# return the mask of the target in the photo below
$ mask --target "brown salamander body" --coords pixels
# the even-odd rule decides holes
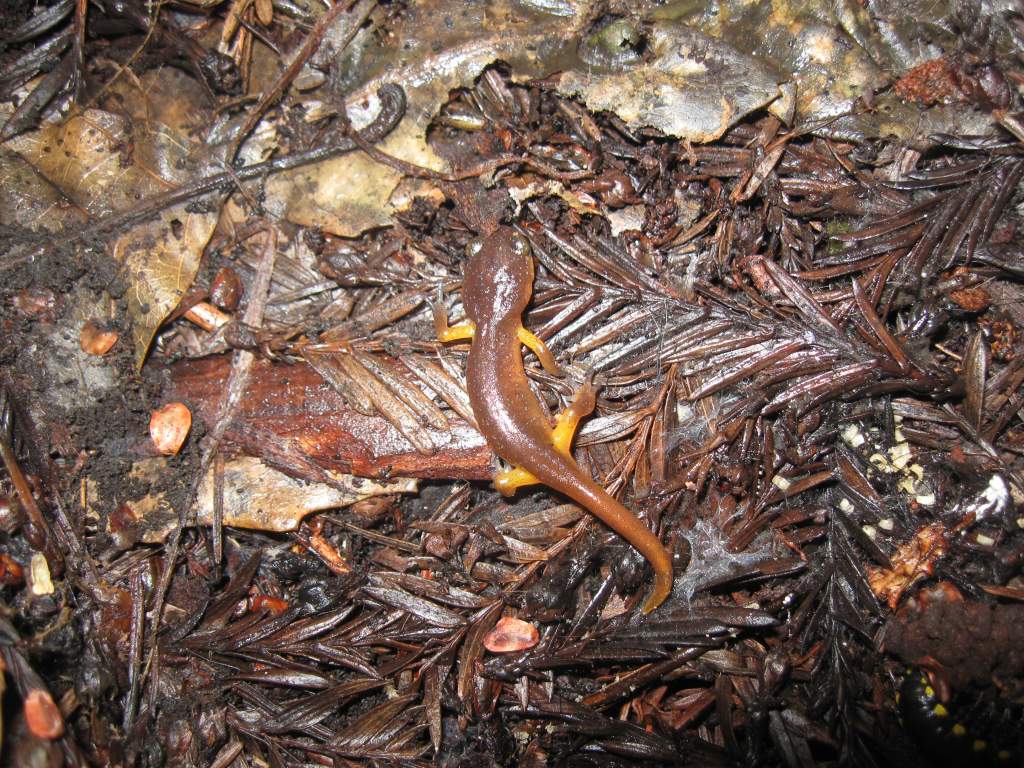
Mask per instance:
[[[463,300],[468,318],[475,326],[467,367],[467,381],[471,405],[479,427],[492,449],[504,460],[529,473],[540,482],[578,502],[632,544],[653,566],[656,578],[654,590],[643,607],[646,613],[666,599],[672,587],[672,559],[663,544],[641,521],[588,476],[568,454],[568,444],[562,449],[555,444],[550,421],[530,386],[523,366],[521,317],[531,297],[534,274],[533,262],[527,241],[509,228],[502,228],[470,247],[470,257],[464,273]],[[583,396],[585,413],[593,407],[593,391],[588,389]]]

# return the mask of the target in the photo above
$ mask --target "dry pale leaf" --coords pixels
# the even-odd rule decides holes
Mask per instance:
[[[332,485],[296,479],[267,466],[255,458],[242,456],[225,462],[223,470],[223,522],[225,526],[278,532],[296,529],[304,517],[317,511],[348,506],[370,497],[400,493],[415,493],[418,481],[408,478],[381,482],[336,472],[328,472]],[[115,539],[126,544],[134,540],[152,544],[163,542],[177,524],[177,515],[162,493],[152,493],[141,498],[127,501],[131,514],[110,521]],[[214,517],[214,477],[212,468],[201,483],[194,509],[198,525],[211,525]],[[144,459],[133,465],[131,476],[141,481],[158,481],[166,471],[166,459]],[[90,480],[88,496],[94,499],[99,488]],[[115,526],[130,527],[127,531],[113,530]]]
[[[602,61],[601,53],[607,49],[618,50],[632,45],[645,51],[645,57],[635,53],[632,59],[620,51],[611,66],[579,67],[563,73],[558,80],[558,90],[565,95],[581,97],[591,110],[613,112],[633,129],[654,128],[666,134],[695,142],[712,142],[748,113],[767,105],[781,96],[779,85],[782,79],[755,58],[738,52],[725,43],[678,24],[656,23],[646,30],[633,22],[619,20],[585,38],[580,45],[580,55]]]
[[[133,136],[131,123],[124,117],[96,109],[89,109],[72,116],[62,123],[54,122],[44,123],[38,130],[23,134],[7,142],[7,147],[16,152],[66,197],[91,217],[98,217],[129,208],[142,196],[162,191],[173,183],[157,184],[156,177],[134,162],[135,154],[128,150],[139,137]],[[175,160],[184,160],[180,144],[173,143],[166,146],[166,152],[175,154]]]
[[[40,173],[23,156],[0,146],[0,226],[18,225],[36,231],[43,230],[55,232],[67,227],[80,226],[88,220],[86,214],[60,191],[57,186]]]
[[[181,186],[190,179],[220,170],[229,144],[224,139],[231,126],[222,122],[209,129],[200,107],[201,91],[182,82],[180,73],[168,67],[154,72],[110,102],[122,108],[118,113],[87,108],[62,122],[46,122],[38,130],[20,135],[6,144],[57,192],[46,198],[55,209],[69,204],[93,218],[130,210],[140,199]],[[217,196],[207,195],[165,210],[117,238],[112,254],[125,270],[128,285],[127,298],[136,363],[141,366],[155,332],[192,283],[203,250],[218,219]],[[37,226],[41,213],[36,207],[24,206],[22,225]],[[6,163],[10,174],[19,170],[15,163]],[[68,225],[80,223],[75,216],[66,216]]]

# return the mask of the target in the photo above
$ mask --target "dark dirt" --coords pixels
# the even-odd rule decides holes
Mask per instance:
[[[1024,635],[1024,606],[1012,604],[993,604],[946,598],[943,592],[924,592],[920,598],[904,607],[888,623],[885,630],[885,649],[908,664],[915,665],[929,658],[939,663],[952,688],[960,690],[974,686],[984,687],[996,679],[1004,689],[1018,687],[1024,674],[1024,646],[1020,643]]]

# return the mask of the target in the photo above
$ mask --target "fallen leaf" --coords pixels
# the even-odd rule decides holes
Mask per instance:
[[[223,120],[212,127],[200,122],[199,89],[184,87],[173,69],[163,69],[146,74],[136,90],[145,93],[133,100],[121,93],[122,112],[87,109],[62,122],[52,121],[7,142],[7,147],[17,153],[38,175],[24,182],[34,190],[44,180],[53,187],[46,204],[61,210],[69,205],[93,218],[130,210],[140,199],[181,186],[193,178],[221,170],[229,142],[224,140],[232,125]],[[192,284],[203,252],[219,216],[215,193],[169,208],[118,237],[111,254],[125,269],[128,284],[127,299],[136,364],[141,366],[157,329]],[[17,223],[32,227],[42,214],[27,205]],[[7,162],[8,173],[28,173],[15,162]],[[67,227],[82,223],[74,214],[64,214]],[[174,97],[155,98],[161,91],[174,93]],[[195,125],[205,125],[199,136],[194,134]]]
[[[295,530],[306,516],[317,511],[348,506],[374,496],[415,492],[418,486],[416,479],[399,479],[382,483],[337,472],[326,472],[333,485],[298,480],[267,466],[257,459],[243,456],[225,462],[223,478],[223,522],[224,526],[279,532]],[[163,493],[152,493],[140,498],[127,501],[132,513],[131,525],[135,528],[133,538],[144,543],[162,543],[177,524],[177,517]],[[197,525],[210,526],[213,521],[213,468],[201,483],[194,507]],[[160,479],[166,470],[166,459],[157,458],[138,461],[132,467],[131,478],[151,483]],[[95,482],[90,481],[88,496],[95,498],[98,491]]]
[[[378,148],[402,160],[434,170],[448,170],[426,141],[428,126],[455,89],[470,86],[489,64],[500,61],[510,67],[516,80],[542,77],[562,71],[555,84],[563,94],[579,94],[592,109],[612,111],[632,127],[652,127],[671,135],[696,141],[711,141],[750,112],[780,98],[779,77],[761,63],[726,44],[674,23],[660,22],[652,26],[645,44],[651,55],[638,63],[625,62],[598,70],[579,53],[586,49],[590,7],[583,3],[569,16],[518,6],[495,8],[467,3],[458,14],[450,14],[444,0],[433,0],[408,7],[400,18],[388,21],[389,36],[375,36],[368,30],[357,35],[340,65],[356,73],[347,109],[354,128],[362,128],[378,111],[376,91],[384,83],[401,83],[409,102],[405,117]],[[267,209],[300,225],[318,227],[340,236],[356,236],[367,229],[389,224],[397,207],[392,195],[403,176],[357,152],[321,164],[276,175],[267,182]]]
[[[646,33],[637,25],[636,33],[647,55],[612,69],[580,67],[563,73],[556,83],[559,93],[580,97],[590,109],[614,112],[632,129],[655,128],[668,135],[701,143],[715,140],[747,114],[772,102],[780,96],[779,84],[783,79],[767,68],[764,63],[700,32],[674,23],[655,23]],[[581,51],[609,44],[599,31],[581,42]]]
[[[940,523],[934,523],[921,529],[890,558],[895,566],[892,570],[876,567],[868,567],[868,581],[874,595],[887,603],[894,611],[903,593],[916,582],[933,573],[934,565],[946,552],[947,546],[945,526]]]
[[[538,48],[556,32],[551,28],[538,34],[533,23],[545,17],[521,9],[499,19],[492,18],[483,5],[467,4],[459,14],[451,14],[444,0],[410,4],[400,18],[388,22],[389,35],[378,36],[368,29],[359,33],[346,50],[343,60],[333,64],[356,74],[346,109],[354,129],[366,126],[379,111],[378,88],[385,83],[401,83],[408,101],[405,117],[378,148],[402,160],[437,171],[447,171],[447,166],[426,142],[427,128],[453,89],[469,86],[487,65],[501,58],[523,73],[539,73],[542,67],[526,67],[527,61],[536,59]],[[353,153],[323,163],[276,175],[266,183],[267,209],[298,224],[317,227],[341,236],[356,236],[367,229],[391,223],[394,211],[390,198],[403,177],[401,173],[373,161],[361,153]],[[343,29],[348,18],[342,14],[334,26]]]
[[[4,147],[0,147],[0,226],[20,225],[34,231],[42,230],[54,232],[70,226],[79,226],[87,222],[87,215],[21,155]]]

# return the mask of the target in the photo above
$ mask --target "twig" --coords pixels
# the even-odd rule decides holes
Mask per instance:
[[[280,75],[273,85],[266,91],[252,110],[242,128],[234,140],[235,144],[228,156],[234,158],[245,139],[260,121],[268,108],[279,99],[302,70],[302,68],[319,47],[327,30],[339,15],[350,10],[355,4],[355,0],[340,2],[327,10],[317,21],[306,37],[296,56]],[[347,46],[365,21],[376,4],[376,0],[363,0],[362,7],[357,10],[341,45],[341,51]]]
[[[26,477],[21,468],[13,447],[13,410],[10,406],[6,391],[1,391],[0,396],[0,456],[6,468],[19,499],[29,518],[31,525],[26,532],[26,538],[35,549],[43,552],[49,539],[49,527],[36,502]]]
[[[174,572],[182,535],[187,519],[187,512],[192,506],[198,494],[199,488],[211,466],[245,391],[255,354],[247,350],[237,350],[235,354],[225,393],[216,419],[211,430],[195,477],[192,482],[186,502],[179,507],[177,523],[168,543],[165,565],[157,591],[148,643],[149,649],[143,679],[147,676],[157,648],[157,637],[166,596]],[[268,227],[266,243],[252,288],[252,298],[242,316],[242,322],[256,328],[261,324],[269,293],[270,283],[276,257],[276,231]]]
[[[129,639],[129,650],[128,669],[129,689],[125,703],[123,717],[123,728],[126,734],[132,730],[139,698],[140,682],[139,670],[142,657],[142,644],[145,621],[145,592],[142,576],[142,566],[137,566],[132,572],[130,587],[132,609]]]

